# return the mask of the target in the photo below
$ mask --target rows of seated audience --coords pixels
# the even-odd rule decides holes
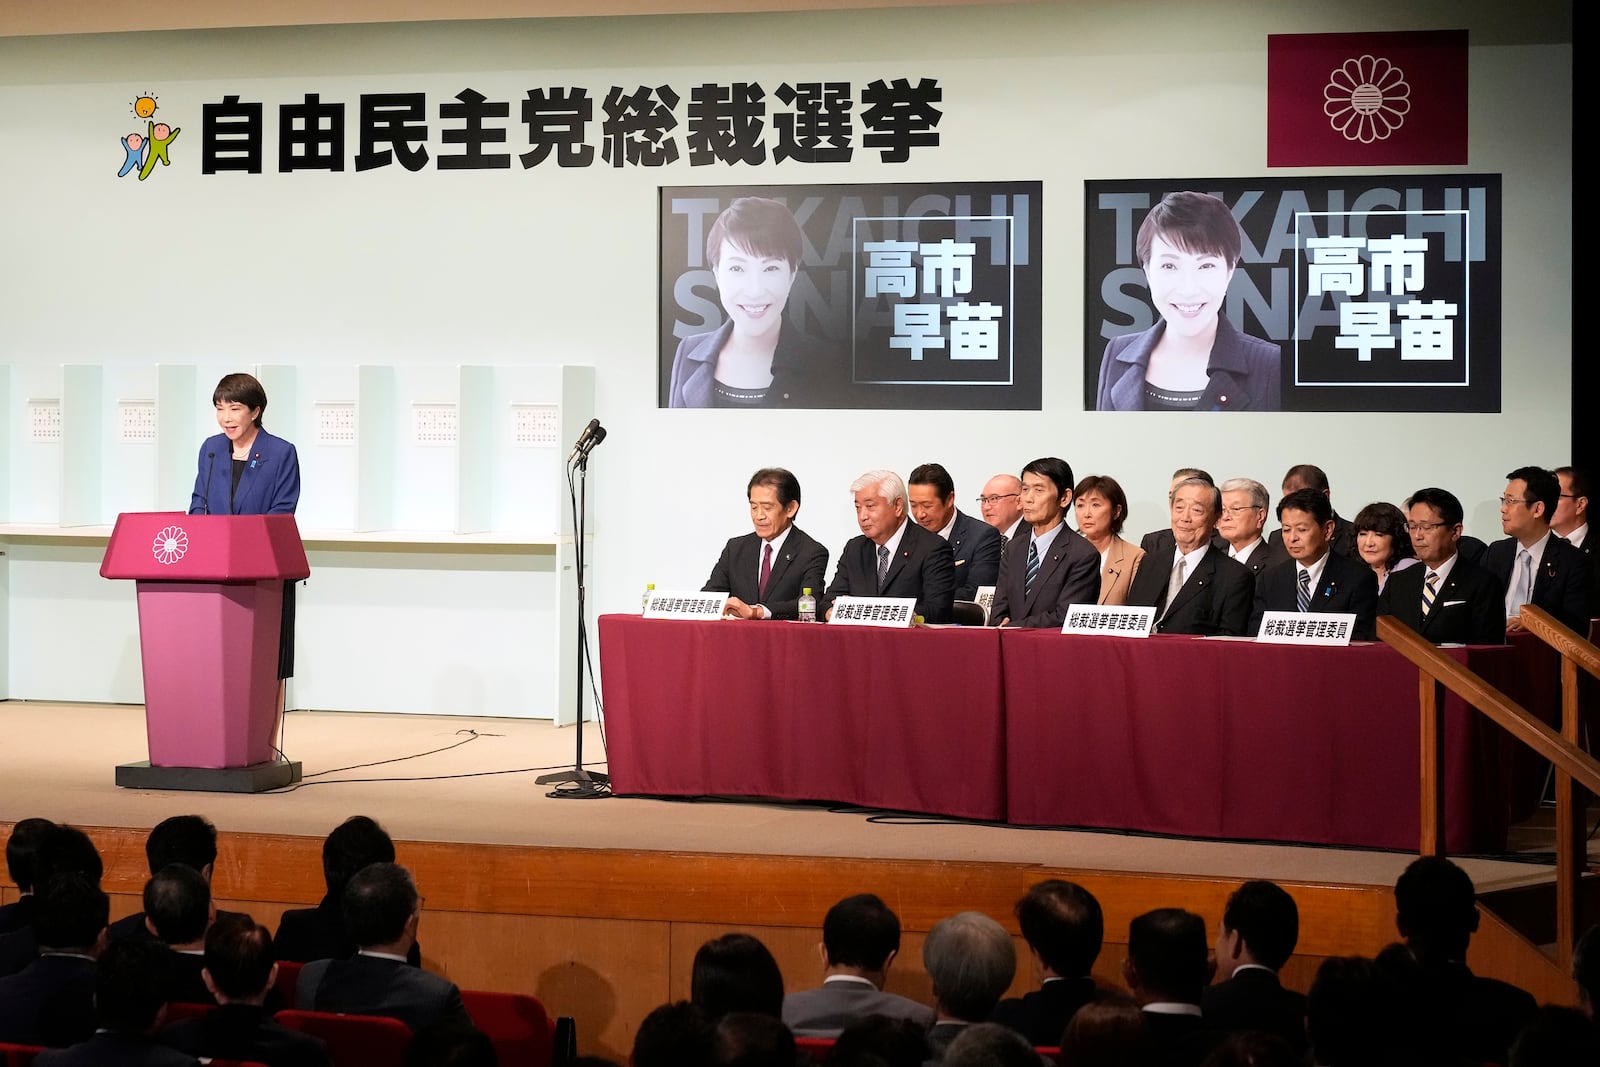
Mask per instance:
[[[1441,856],[1411,862],[1394,887],[1398,941],[1375,956],[1324,959],[1306,995],[1287,989],[1278,977],[1299,943],[1299,913],[1291,893],[1269,881],[1249,881],[1230,894],[1214,938],[1201,917],[1177,905],[1150,910],[1130,921],[1120,984],[1104,984],[1092,975],[1106,934],[1101,903],[1078,883],[1053,879],[1031,886],[1014,908],[1037,989],[1008,999],[1019,965],[1013,938],[995,918],[972,910],[934,923],[921,948],[934,1002],[926,1005],[884,989],[902,943],[899,919],[879,896],[866,892],[840,900],[822,917],[821,984],[786,982],[769,950],[749,933],[730,933],[704,943],[694,957],[689,1000],[661,1005],[643,1020],[634,1037],[631,1067],[790,1067],[811,1062],[856,1067],[1040,1067],[1306,1067],[1501,1064],[1519,1067],[1600,1063],[1600,925],[1585,933],[1574,956],[1579,1006],[1540,1005],[1520,988],[1473,973],[1464,962],[1478,919],[1474,887],[1464,870]],[[285,1008],[393,1018],[410,1031],[406,1063],[466,1067],[496,1063],[494,1046],[472,1021],[456,985],[420,967],[416,939],[422,899],[381,826],[358,815],[331,832],[322,849],[328,897],[316,908],[285,912],[276,937],[248,915],[215,911],[209,889],[217,838],[209,821],[194,815],[170,818],[151,830],[143,912],[111,925],[100,855],[82,830],[36,818],[17,823],[7,843],[7,870],[23,895],[0,910],[0,1043],[47,1047],[34,1062],[43,1067],[126,1064],[185,1067],[213,1058],[283,1067],[325,1067],[332,1061],[322,1041],[279,1023],[273,1012]],[[279,993],[278,961],[302,963],[288,1004]],[[601,1067],[610,1061],[581,1056],[565,1062]],[[173,1005],[208,1005],[174,1018]]]
[[[795,525],[802,497],[798,478],[780,467],[757,470],[746,486],[754,532],[729,539],[702,589],[728,594],[724,615],[741,619],[796,619],[801,593],[812,589],[823,617],[840,596],[910,598],[927,624],[970,618],[957,607],[992,588],[986,621],[993,626],[1059,628],[1075,603],[1154,607],[1157,633],[1255,636],[1267,611],[1352,613],[1356,639],[1373,639],[1377,614],[1390,615],[1435,643],[1500,644],[1519,627],[1522,605],[1535,604],[1584,637],[1600,610],[1600,557],[1587,533],[1590,480],[1581,469],[1526,466],[1510,471],[1499,501],[1502,537],[1490,544],[1464,533],[1464,507],[1455,493],[1439,487],[1418,488],[1403,505],[1374,501],[1348,520],[1334,510],[1327,476],[1315,465],[1299,464],[1285,472],[1276,509],[1264,484],[1241,476],[1218,483],[1203,469],[1176,470],[1168,490],[1169,523],[1133,544],[1122,536],[1129,508],[1125,489],[1110,475],[1092,475],[1075,482],[1070,463],[1046,456],[986,482],[978,498],[981,520],[959,510],[952,476],[937,462],[917,466],[906,480],[890,470],[867,471],[851,485],[860,533],[842,548],[831,581],[825,582],[830,551]]]

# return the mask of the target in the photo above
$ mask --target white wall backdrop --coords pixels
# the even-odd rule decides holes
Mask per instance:
[[[800,524],[836,551],[855,530],[846,485],[860,470],[941,461],[953,472],[964,508],[988,476],[1048,453],[1067,457],[1077,474],[1113,473],[1130,491],[1132,532],[1164,525],[1167,473],[1184,464],[1276,484],[1291,462],[1316,462],[1328,471],[1340,512],[1438,483],[1464,498],[1471,533],[1499,536],[1493,501],[1513,465],[1566,462],[1571,358],[1571,7],[1437,2],[1339,5],[1261,0],[1199,5],[1149,0],[1082,0],[1078,3],[822,14],[544,20],[0,39],[0,130],[11,149],[3,177],[0,353],[10,368],[0,522],[53,521],[62,489],[25,439],[26,402],[70,364],[102,365],[111,400],[163,363],[295,368],[296,409],[305,413],[331,367],[594,366],[594,408],[611,432],[593,458],[591,603],[601,612],[636,610],[642,585],[699,586],[726,537],[747,530],[744,482],[757,465],[788,465],[806,488]],[[1504,412],[1478,415],[1185,414],[1082,411],[1083,182],[1086,178],[1265,175],[1267,33],[1456,28],[1471,32],[1471,171],[1504,175]],[[661,411],[655,407],[657,185],[980,179],[1044,182],[1044,410],[1026,413]],[[870,80],[936,77],[943,88],[941,144],[894,166],[859,147],[850,165],[673,166],[482,171],[275,173],[277,106],[315,92],[347,104],[347,144],[353,153],[361,92],[427,92],[433,155],[441,153],[437,105],[467,86],[511,105],[509,151],[526,147],[516,104],[529,87],[586,86],[597,103],[608,87],[738,81]],[[505,623],[547,610],[558,570],[548,558],[509,566],[518,579],[496,588],[469,553],[364,570],[364,579],[412,590],[399,624],[416,634]],[[516,641],[438,667],[421,689],[442,694],[415,709],[550,715],[554,689],[517,687]],[[200,175],[201,106],[226,94],[266,105],[266,174]],[[93,671],[46,686],[25,663],[39,653],[20,614],[83,586],[11,571],[9,695],[113,699]],[[114,179],[132,100],[148,90],[182,133],[151,180]],[[184,505],[156,495],[154,475],[124,472],[124,452],[107,432],[101,476],[105,509]],[[355,474],[334,461],[304,466],[307,500],[335,520]],[[304,683],[338,674],[338,664],[302,643]],[[349,680],[329,684],[327,706],[370,709]],[[65,626],[131,591],[64,608]],[[339,618],[343,642],[368,642],[359,619]],[[557,639],[547,624],[524,632],[545,649]],[[114,646],[107,669],[125,677],[125,651]],[[411,514],[402,474],[393,510]],[[429,378],[417,369],[400,378],[422,390]]]

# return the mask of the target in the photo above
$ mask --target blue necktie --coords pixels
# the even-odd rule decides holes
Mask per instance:
[[[1037,548],[1037,542],[1030,540],[1026,567],[1024,591],[1025,597],[1031,592],[1031,587],[1039,569],[1040,563]]]
[[[1311,596],[1309,571],[1301,570],[1298,577],[1297,610],[1301,612],[1308,612]]]

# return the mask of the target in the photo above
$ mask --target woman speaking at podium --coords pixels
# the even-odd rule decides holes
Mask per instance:
[[[261,420],[268,399],[258,379],[244,372],[223,376],[212,394],[216,417],[222,432],[205,440],[199,450],[197,475],[188,513],[207,515],[294,514],[300,491],[298,459],[294,444],[265,432]],[[279,679],[293,676],[294,581],[284,583],[284,601],[280,640]]]

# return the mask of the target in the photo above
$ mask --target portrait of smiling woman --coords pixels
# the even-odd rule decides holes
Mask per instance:
[[[786,312],[790,294],[801,269],[804,240],[799,225],[783,202],[764,197],[740,197],[720,214],[708,232],[705,251],[726,317],[719,329],[686,337],[680,342],[672,363],[668,407],[816,407],[820,386],[836,371],[834,354],[829,347],[795,328]]]
[[[1242,232],[1228,207],[1219,198],[1199,192],[1168,193],[1146,216],[1136,236],[1136,254],[1148,282],[1150,300],[1160,319],[1144,332],[1112,338],[1100,365],[1096,410],[1280,410],[1281,353],[1277,344],[1245,335],[1222,314],[1224,300],[1242,251]]]

